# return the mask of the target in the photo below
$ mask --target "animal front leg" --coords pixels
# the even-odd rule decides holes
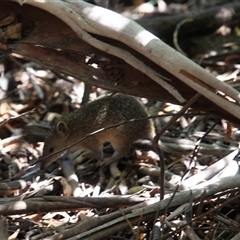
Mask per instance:
[[[95,151],[93,152],[97,160],[97,166],[101,166],[104,158],[103,157],[103,148],[102,147],[98,149],[93,150]]]
[[[118,151],[114,151],[113,155],[111,157],[105,158],[101,164],[102,165],[106,166],[120,159],[126,155],[126,153],[119,153]]]

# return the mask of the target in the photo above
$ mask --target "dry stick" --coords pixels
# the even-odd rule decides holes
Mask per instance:
[[[189,59],[183,56],[174,49],[170,47],[155,36],[141,27],[140,25],[113,12],[103,8],[94,6],[88,3],[82,1],[77,3],[71,0],[65,0],[65,1],[75,5],[72,14],[75,10],[79,13],[78,18],[79,19],[78,23],[79,27],[85,30],[85,31],[97,34],[117,40],[122,39],[123,44],[127,42],[130,47],[139,52],[157,64],[170,72],[188,85],[192,83],[192,79],[186,76],[178,76],[182,69],[188,69],[188,72],[193,76],[202,76],[201,83],[198,85],[204,84],[221,91],[229,96],[239,102],[240,98],[239,92],[235,89],[223,82],[219,81],[213,76]],[[231,103],[224,99],[220,99],[216,103],[223,107],[225,104],[232,107]],[[209,93],[203,90],[202,95],[206,97],[212,101],[211,97],[207,95]],[[113,24],[114,20],[119,24]],[[110,17],[113,21],[108,21]],[[230,110],[233,115],[235,113]],[[197,92],[199,91],[195,88],[194,88]],[[240,119],[240,114],[238,116]]]
[[[200,144],[212,130],[217,124],[217,122],[215,122],[204,134],[197,142],[195,146],[193,152],[192,150],[192,155],[191,155],[189,164],[188,164],[190,167],[194,159],[197,155],[197,152],[198,154],[200,148]],[[184,181],[187,176],[187,175],[189,172],[189,167],[188,167],[182,177],[182,181]]]
[[[105,21],[102,26],[100,22],[104,19],[103,13],[111,14],[111,16],[123,19],[125,23],[125,27],[129,28],[126,35],[123,31],[121,36],[128,40],[129,45],[147,57],[154,61],[162,67],[166,69],[171,70],[174,75],[179,76],[179,79],[194,89],[201,94],[240,119],[240,111],[237,111],[239,107],[225,99],[218,96],[207,89],[201,87],[202,83],[208,86],[212,86],[216,89],[218,89],[237,101],[239,101],[239,92],[226,84],[221,82],[188,59],[183,56],[165,44],[159,39],[139,26],[139,25],[119,16],[119,15],[110,11],[94,6],[94,11],[92,5],[84,2],[80,2],[75,6],[79,7],[78,11],[81,15],[77,15],[71,7],[71,5],[65,4],[61,1],[56,2],[58,3],[47,2],[47,6],[43,3],[39,3],[25,0],[24,2],[41,8],[53,14],[67,23],[78,36],[95,47],[101,50],[121,58],[132,66],[140,70],[151,77],[155,81],[164,87],[165,83],[165,89],[171,93],[179,102],[183,102],[184,98],[172,86],[161,80],[158,73],[153,74],[153,70],[141,62],[137,60],[134,56],[122,50],[99,41],[80,28],[86,27],[87,31],[105,36],[108,36],[108,31],[111,33],[111,38],[115,38],[121,34],[112,29]],[[195,84],[192,80],[195,76],[190,71],[194,71],[197,76],[203,76],[199,84]],[[173,62],[179,60],[184,65],[179,68],[170,69]],[[128,34],[130,29],[136,34],[133,36]],[[131,37],[135,39],[138,43],[133,45]],[[102,15],[100,17],[96,10],[97,8]],[[89,17],[86,12],[92,17],[89,21]],[[184,66],[189,72],[182,69]],[[102,32],[99,30],[105,27]],[[98,19],[94,22],[94,17]],[[145,40],[143,45],[143,35]],[[159,56],[163,56],[160,61]],[[183,75],[178,75],[180,71]],[[192,66],[193,70],[188,67]],[[153,47],[156,51],[152,51]],[[161,79],[165,79],[162,75]]]
[[[160,176],[159,180],[160,190],[160,200],[163,200],[164,198],[165,193],[164,189],[165,181],[165,165],[164,156],[162,151],[158,144],[158,142],[162,134],[188,109],[201,95],[198,93],[197,93],[188,101],[176,115],[172,117],[168,123],[164,125],[160,131],[156,134],[153,140],[152,144],[155,151],[159,156],[160,160]],[[173,197],[172,197],[167,205],[166,209],[168,209],[168,207],[171,202],[172,199],[173,201]],[[159,213],[157,210],[155,217],[155,222],[157,218],[159,214]],[[176,188],[174,193],[173,196],[174,196],[178,188]]]
[[[169,122],[164,125],[161,129],[155,136],[153,140],[153,147],[156,152],[159,156],[160,160],[160,170],[161,168],[160,177],[160,200],[164,199],[164,187],[165,175],[164,170],[165,172],[165,166],[164,157],[162,152],[158,144],[158,142],[161,136],[177,119],[201,96],[199,93],[197,93],[187,102],[177,114],[173,116]]]
[[[0,219],[0,239],[2,240],[6,240],[10,239],[8,238],[8,234],[7,232],[8,226],[6,218],[5,218],[1,216]]]
[[[227,111],[234,116],[235,116],[240,119],[240,115],[239,106],[227,100],[213,92],[211,91],[209,91],[209,87],[207,84],[200,82],[203,80],[198,78],[186,71],[182,69],[180,69],[179,73],[182,75],[186,77],[186,78],[181,79],[182,81],[193,89],[200,93],[207,98],[212,102],[213,102],[219,106]],[[221,81],[218,82],[221,83]]]
[[[182,50],[182,49],[178,43],[178,35],[180,27],[187,22],[191,22],[195,19],[191,18],[186,18],[184,19],[178,23],[173,34],[173,43],[176,50],[186,56],[188,55]]]
[[[102,233],[110,233],[106,230],[111,230],[112,233],[116,233],[120,231],[125,229],[128,225],[127,223],[123,224],[125,221],[125,217],[116,218],[110,222],[100,224],[96,227],[90,229],[86,232],[81,231],[81,225],[80,223],[77,230],[82,232],[77,236],[70,239],[99,239],[99,235]],[[169,201],[169,198],[152,204],[148,205],[144,208],[138,209],[126,215],[126,216],[133,224],[137,224],[140,216],[144,221],[149,221],[155,215],[156,211],[164,211],[165,208]],[[220,181],[216,181],[214,184],[210,184],[205,187],[206,192],[206,196],[210,196],[219,192],[224,191],[231,188],[235,188],[240,186],[240,175],[235,175],[237,176],[224,178]],[[181,205],[185,203],[189,202],[189,195],[192,190],[193,196],[193,200],[196,201],[199,199],[202,193],[202,188],[195,188],[195,189],[183,191],[176,194],[170,205],[171,208]],[[58,240],[61,238],[53,238]],[[66,239],[65,237],[61,239]]]
[[[89,219],[85,221],[79,223],[71,229],[54,235],[51,239],[67,239],[73,237],[72,239],[99,239],[99,234],[103,232],[106,234],[110,232],[106,231],[111,229],[112,233],[116,233],[127,228],[128,226],[125,220],[126,216],[132,224],[137,224],[140,217],[145,221],[151,220],[157,211],[164,211],[171,197],[159,202],[153,203],[145,202],[145,206],[137,209],[135,206],[121,210],[127,215],[120,217],[118,212],[111,213],[107,215]],[[204,188],[206,192],[206,196],[208,197],[217,193],[231,188],[235,188],[240,186],[240,176],[236,175],[237,176],[224,178],[220,181],[216,181],[214,184],[210,184]],[[190,190],[186,190],[176,194],[169,207],[176,207],[183,204],[188,202],[189,198]],[[193,199],[194,201],[198,200],[201,196],[202,192],[202,188],[196,188],[191,190],[193,194]]]
[[[130,209],[135,209],[136,206],[140,204],[142,206],[142,202],[147,199],[135,198],[131,198],[131,196],[125,197],[97,197],[93,198],[85,197],[81,197],[77,198],[73,197],[55,196],[45,196],[43,197],[38,197],[30,198],[23,200],[19,197],[15,198],[11,198],[6,200],[1,199],[0,204],[0,215],[9,216],[7,215],[26,214],[30,214],[34,212],[38,209],[41,213],[46,212],[67,211],[73,210],[77,210],[81,208],[90,208],[92,209],[108,207],[131,206]],[[126,211],[124,210],[126,214],[131,212],[128,207]],[[118,213],[118,217],[120,217],[122,213]]]
[[[25,3],[41,8],[49,12],[57,17],[67,24],[77,35],[80,38],[89,44],[100,50],[110,54],[119,58],[123,60],[132,66],[148,76],[163,87],[165,89],[175,98],[181,103],[185,102],[185,100],[181,94],[171,85],[164,81],[165,80],[171,81],[163,76],[162,76],[153,69],[149,67],[129,52],[125,50],[111,45],[101,41],[95,38],[83,29],[87,29],[91,28],[89,24],[90,22],[86,23],[87,18],[82,18],[79,14],[74,11],[77,9],[72,9],[70,5],[61,1],[59,2],[47,2],[47,6],[44,3],[34,2],[32,0],[28,0],[23,3]],[[96,33],[101,35],[100,32]]]
[[[237,149],[236,149],[226,156],[225,156],[221,159],[217,161],[208,167],[192,176],[182,182],[179,186],[181,190],[192,187],[202,182],[201,186],[205,181],[208,180],[225,168],[230,162],[234,161],[234,157],[238,154],[239,150]]]
[[[89,32],[108,37],[118,40],[125,36],[124,32],[120,31],[123,29],[116,29],[118,25],[120,28],[125,27],[130,23],[132,24],[128,32],[138,34],[134,28],[139,27],[145,34],[149,34],[151,36],[151,40],[154,39],[159,39],[150,33],[134,22],[129,21],[129,19],[125,19],[120,15],[108,10],[107,14],[112,14],[107,18],[113,19],[119,16],[119,24],[115,25],[113,30],[110,25],[107,32],[105,27],[107,26],[99,24],[95,24],[95,20],[89,21],[89,16],[81,8],[88,7],[92,7],[92,5],[88,6],[76,3],[77,9],[74,5],[74,9],[72,5],[68,5],[72,10],[71,14],[69,14],[69,18],[75,23],[73,24],[69,24],[73,31],[81,38],[93,46],[99,49],[119,58],[123,60],[133,67],[137,69],[148,76],[152,79],[159,84],[181,103],[185,102],[185,100],[178,90],[171,85],[166,82],[172,80],[163,76],[157,72],[153,69],[149,67],[129,52],[125,50],[108,44],[98,40],[87,33]],[[137,37],[132,35],[129,40],[135,39],[138,43]],[[107,9],[100,8],[97,10],[101,11],[101,10],[105,11]],[[99,27],[104,31],[103,35]],[[114,32],[114,38],[112,35],[112,31]],[[123,41],[124,44],[129,41]],[[66,21],[65,17],[62,21]],[[124,20],[125,24],[122,24]],[[68,1],[72,3],[74,2]],[[64,8],[64,12],[66,11]],[[142,44],[140,41],[140,45]]]
[[[239,240],[240,238],[240,233],[237,233],[234,237],[229,240]]]
[[[0,124],[0,128],[1,127],[10,121],[21,117],[30,113],[35,113],[36,111],[35,107],[34,109],[28,111],[18,115],[19,116],[11,117],[9,118],[2,123]]]
[[[240,96],[239,92],[230,86],[218,80],[212,75],[164,43],[155,36],[144,29],[138,24],[123,17],[118,14],[103,8],[92,5],[82,1],[78,3],[74,2],[75,9],[73,10],[70,5],[74,3],[68,0],[71,4],[66,4],[62,1],[49,2],[34,2],[29,0],[25,0],[24,3],[26,3],[43,9],[60,18],[63,22],[67,23],[78,36],[93,46],[103,51],[108,52],[113,55],[121,58],[125,61],[130,61],[132,66],[140,70],[142,69],[139,65],[135,66],[135,58],[130,54],[125,55],[123,59],[120,55],[123,50],[115,48],[112,52],[112,46],[107,45],[103,46],[101,42],[97,41],[90,36],[92,35],[86,36],[86,31],[116,39],[116,40],[123,39],[134,49],[160,66],[169,71],[175,76],[210,100],[214,102],[219,106],[240,119],[240,107],[227,100],[228,99],[221,98],[207,89],[200,86],[204,84],[221,91],[229,96],[233,99],[239,102]],[[175,91],[173,87],[169,85],[167,90],[180,102],[183,102],[183,98],[179,92]],[[150,77],[159,84],[162,85],[164,82],[154,74],[155,75]],[[196,76],[201,76],[200,84],[195,84],[192,79]],[[146,75],[150,74],[151,76],[153,70],[150,68]],[[114,20],[118,20],[118,24],[113,24]],[[144,73],[147,66],[143,64]],[[74,10],[78,11],[79,15],[75,14]],[[112,21],[109,21],[109,14],[111,17]],[[118,26],[118,32],[114,29]],[[21,4],[23,2],[14,0]],[[84,32],[81,28],[85,30]]]
[[[217,122],[213,123],[215,124],[211,124],[213,125],[208,129],[207,130],[202,137],[198,140],[194,149],[193,152],[191,159],[191,161],[194,159],[199,151],[200,145],[203,140],[205,140],[205,139],[207,136],[213,129],[217,124]]]
[[[183,229],[183,230],[188,238],[188,239],[193,240],[200,240],[191,226],[188,226]],[[188,221],[183,220],[177,220],[177,223],[173,223],[166,221],[166,224],[168,228],[172,228],[172,227],[176,228],[180,227],[184,225],[184,227],[187,222]],[[157,237],[153,240],[159,239],[161,237]]]
[[[124,216],[126,221],[129,226],[129,227],[131,230],[134,236],[134,231],[133,227],[131,223],[122,210],[123,209],[119,209],[122,215],[123,216]],[[141,219],[140,217],[139,220]]]
[[[204,190],[200,198],[198,207],[197,208],[196,215],[197,217],[201,215],[204,205],[204,201],[206,198],[206,191]]]
[[[109,222],[113,221],[118,218],[130,213],[136,209],[140,208],[144,208],[148,205],[144,203],[142,203],[134,206],[133,206],[110,213],[106,215],[101,216],[87,219],[78,223],[70,229],[65,231],[66,232],[55,234],[56,235],[51,237],[51,240],[68,239],[68,238],[76,236],[79,234],[83,234],[88,231],[104,224],[107,222]],[[125,220],[126,216],[125,218],[124,216],[124,222]],[[128,223],[126,227],[130,226],[128,225]],[[101,198],[104,199],[106,198]]]
[[[225,202],[210,210],[209,211],[202,214],[194,218],[190,221],[183,225],[177,229],[171,232],[166,234],[159,239],[160,240],[168,239],[171,236],[173,236],[173,234],[177,233],[187,226],[195,221],[196,221],[207,215],[208,215],[220,209],[226,205],[230,203],[236,201],[234,200],[238,200],[240,195],[239,194],[234,197],[230,199],[225,201]]]
[[[201,72],[205,77],[202,81],[225,93],[237,101],[240,99],[239,92],[226,84],[220,81],[187,58],[183,56],[175,50],[167,45],[154,35],[136,23],[114,12],[90,4],[82,1],[78,2],[70,0],[64,0],[64,1],[75,5],[74,10],[78,12],[80,16],[78,17],[83,21],[79,21],[79,26],[86,31],[117,40],[117,41],[122,40],[122,42],[126,43],[134,49],[160,66],[170,71],[172,70],[178,74],[178,69],[174,63],[182,60],[182,63],[186,69],[189,69],[196,73],[196,75],[201,76]],[[110,17],[113,21],[108,21]],[[114,19],[118,24],[114,24]],[[136,41],[132,41],[133,38]]]
[[[82,204],[86,203],[86,208],[88,204],[91,204],[95,206],[95,208],[113,207],[120,206],[126,206],[138,204],[143,202],[147,200],[147,198],[137,197],[133,197],[129,195],[127,196],[123,196],[103,197],[72,197],[66,196],[68,197],[63,196],[59,197],[60,196],[45,196],[37,198],[31,199],[29,200],[31,201],[35,201],[40,202],[38,201],[56,202],[63,202],[68,203],[77,204],[81,203]]]

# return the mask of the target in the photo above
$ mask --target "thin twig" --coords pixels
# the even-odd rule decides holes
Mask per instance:
[[[13,116],[9,118],[2,123],[0,124],[0,128],[1,127],[10,121],[15,119],[19,118],[28,114],[35,113],[36,111],[35,107],[34,109],[28,111],[18,115],[19,116]]]
[[[153,140],[153,148],[158,155],[159,155],[160,161],[160,182],[159,180],[160,188],[160,200],[163,200],[164,198],[164,187],[165,175],[164,170],[165,172],[165,166],[164,157],[163,153],[158,144],[158,142],[163,133],[182,115],[201,95],[198,93],[197,93],[188,101],[187,102],[177,114],[173,116],[169,122],[164,125],[161,129],[155,136]]]

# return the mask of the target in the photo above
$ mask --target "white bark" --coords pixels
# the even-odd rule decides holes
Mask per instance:
[[[105,43],[91,36],[89,33],[93,33],[120,41],[138,52],[169,72],[187,85],[230,113],[240,119],[240,107],[233,101],[239,102],[240,98],[239,92],[223,82],[219,81],[215,77],[193,62],[170,47],[155,36],[141,27],[135,22],[109,10],[89,4],[83,1],[75,1],[69,0],[41,1],[26,0],[22,2],[45,10],[56,16],[67,24],[79,37],[93,46],[101,50],[118,57],[145,74],[155,81],[169,92],[182,104],[185,100],[181,94],[169,84],[170,80],[165,78],[139,60],[129,52],[127,51]],[[233,100],[232,102],[216,94],[219,91]]]

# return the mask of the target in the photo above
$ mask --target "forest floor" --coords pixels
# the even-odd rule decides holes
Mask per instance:
[[[160,156],[155,151],[150,141],[136,143],[133,150],[113,167],[116,175],[108,167],[102,168],[95,159],[81,157],[81,151],[76,151],[66,166],[62,161],[55,162],[46,169],[39,169],[44,143],[44,138],[54,118],[65,116],[87,102],[109,93],[108,91],[85,83],[80,80],[44,68],[36,64],[14,56],[8,56],[1,59],[0,68],[1,75],[0,134],[1,141],[0,182],[0,239],[207,239],[240,239],[240,185],[238,155],[240,132],[238,128],[224,119],[191,109],[177,119],[164,133],[159,144],[162,151],[165,164],[164,174],[160,170]],[[229,83],[238,89],[239,73],[239,22],[232,22],[213,31],[191,36],[180,37],[178,44],[173,40],[168,43],[213,74],[221,81]],[[190,4],[159,1],[159,5],[125,6],[118,7],[118,12],[133,18],[141,18],[146,17],[151,19],[151,15],[158,14],[175,16],[184,12],[203,10],[209,7],[206,3]],[[165,102],[158,102],[143,98],[137,98],[144,104],[150,115],[155,116],[153,120],[157,131],[181,110],[181,106]],[[104,153],[107,157],[114,152],[110,145],[105,145]]]

